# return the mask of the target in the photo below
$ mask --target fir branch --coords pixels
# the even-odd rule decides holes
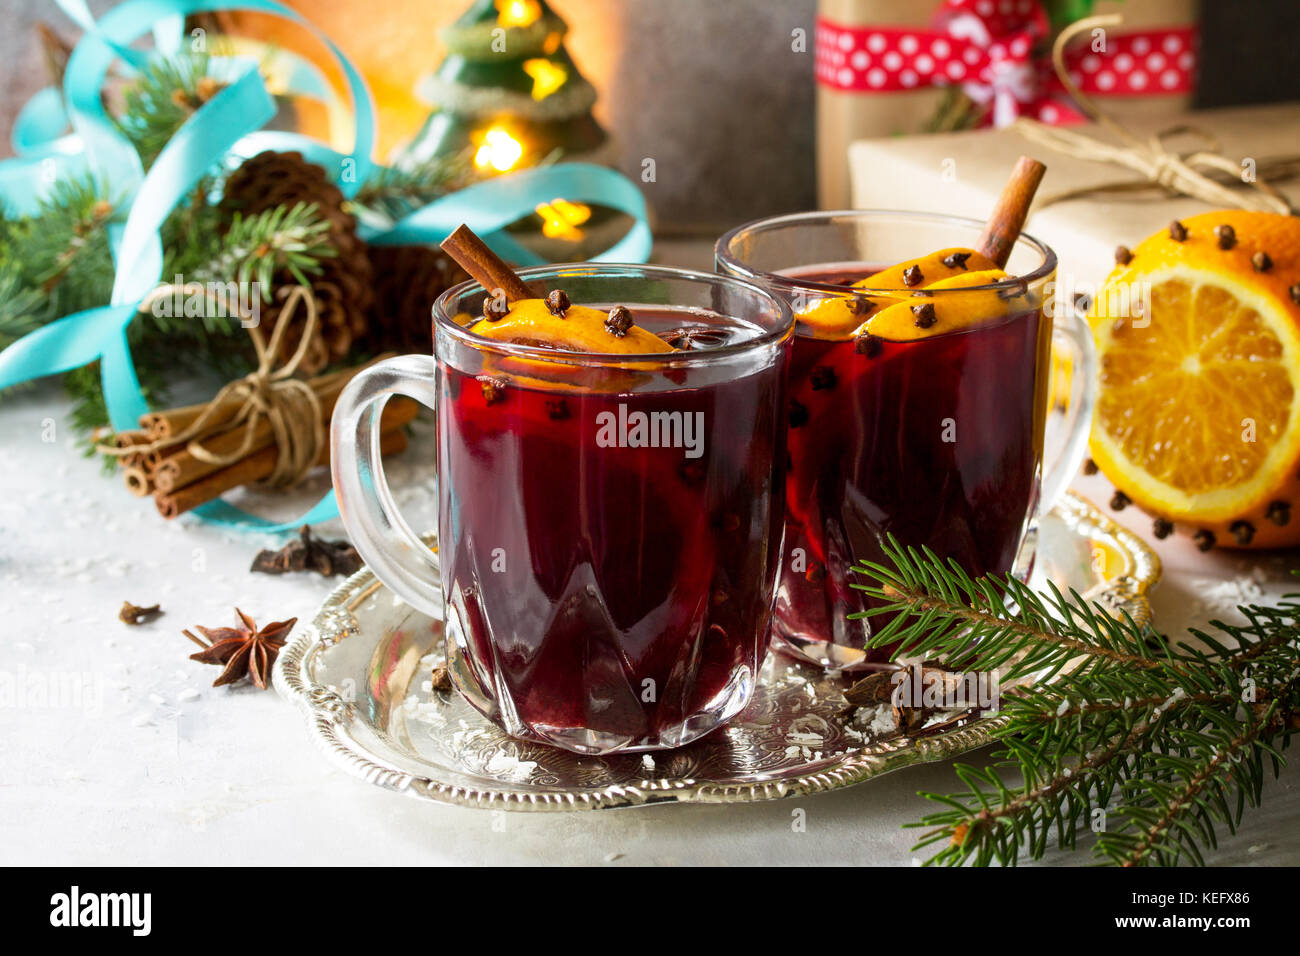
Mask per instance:
[[[1124,865],[1202,863],[1202,848],[1215,846],[1217,827],[1235,831],[1246,806],[1258,806],[1267,763],[1276,775],[1283,763],[1281,752],[1300,722],[1300,595],[1288,595],[1275,607],[1241,607],[1244,625],[1213,621],[1208,630],[1192,629],[1178,645],[1153,647],[1153,632],[1126,617],[1114,619],[1100,606],[1052,588],[1042,597],[1013,579],[994,577],[974,581],[955,565],[926,552],[900,548],[892,539],[884,550],[893,567],[866,563],[856,569],[873,583],[853,585],[880,603],[865,616],[890,615],[872,645],[898,644],[896,655],[922,656],[951,669],[999,669],[1003,681],[1023,679],[1003,695],[994,736],[999,745],[984,768],[959,763],[954,769],[966,790],[950,794],[921,794],[943,807],[909,826],[926,828],[915,847],[938,849],[926,864],[1015,864],[1024,854],[1037,860],[1053,845],[1074,850],[1080,837],[1099,830],[1092,852],[1100,861]]]
[[[1138,627],[1130,620],[1116,620],[1099,607],[1091,606],[1072,590],[1068,598],[1051,582],[1043,599],[1022,582],[1010,577],[972,579],[956,562],[939,559],[932,551],[903,548],[891,539],[882,548],[892,567],[866,562],[854,570],[876,580],[874,585],[853,584],[876,600],[877,607],[850,617],[888,616],[889,621],[872,635],[871,647],[886,647],[900,642],[899,655],[941,655],[952,667],[991,671],[1005,667],[1007,679],[1041,671],[1052,677],[1064,668],[1096,670],[1119,666],[1141,669],[1161,667],[1161,659],[1153,655],[1149,631]]]
[[[228,84],[211,74],[211,58],[209,53],[187,50],[175,56],[161,56],[151,59],[124,95],[124,114],[118,118],[118,126],[138,151],[145,166],[149,167],[176,133],[200,107],[223,89]]]
[[[117,214],[116,203],[96,180],[82,176],[57,183],[32,216],[0,218],[0,347],[58,317],[109,302],[116,273],[106,229]],[[321,270],[321,260],[336,253],[329,244],[329,225],[312,206],[279,207],[226,223],[215,201],[222,171],[216,168],[167,217],[160,232],[165,253],[164,282],[180,274],[183,282],[259,283],[262,299],[269,302],[277,282],[292,281],[308,284]],[[202,367],[232,377],[249,370],[248,342],[237,316],[206,309],[198,316],[173,316],[155,311],[140,315],[128,328],[137,374],[147,395],[155,402],[165,394],[165,383],[179,372]],[[212,60],[206,53],[186,52],[178,56],[154,58],[129,88],[118,123],[148,166],[195,111],[225,86],[212,72]],[[72,422],[85,433],[108,422],[97,364],[65,375],[64,387],[74,401]]]
[[[256,281],[266,302],[270,300],[273,281],[278,273],[285,272],[297,283],[310,286],[309,276],[321,272],[320,260],[335,255],[337,251],[328,243],[329,223],[318,215],[316,205],[299,202],[290,207],[278,206],[248,217],[236,212],[212,260],[194,269],[194,277],[200,281],[214,279],[245,284]]]
[[[32,216],[9,221],[6,230],[6,241],[23,285],[40,291],[48,299],[47,320],[107,302],[112,289],[114,268],[107,230],[116,213],[116,208],[105,187],[90,175],[58,181],[41,201]]]
[[[0,350],[44,324],[47,319],[47,298],[36,289],[25,286],[16,264],[7,259],[0,259]]]
[[[1221,714],[1208,715],[1215,725],[1209,733],[1197,733],[1200,761],[1188,761],[1175,755],[1161,754],[1155,758],[1169,764],[1180,782],[1173,784],[1157,779],[1136,779],[1129,784],[1126,802],[1119,809],[1127,825],[1114,832],[1104,832],[1099,836],[1096,852],[1123,866],[1143,865],[1153,858],[1164,865],[1175,865],[1187,854],[1199,865],[1204,865],[1197,842],[1216,846],[1214,822],[1224,823],[1232,833],[1241,819],[1242,800],[1234,813],[1227,800],[1230,791],[1257,807],[1263,778],[1262,765],[1253,759],[1255,747],[1268,746],[1260,741],[1261,734],[1274,716],[1276,704],[1259,720],[1248,718],[1245,728],[1231,736],[1234,724]]]
[[[62,379],[64,391],[73,402],[68,419],[76,432],[88,437],[98,429],[109,425],[109,418],[101,384],[99,362],[94,362],[65,373]],[[104,472],[108,474],[116,470],[116,459],[103,455],[101,461]],[[96,454],[95,441],[87,439],[83,445],[83,452],[86,457]]]
[[[216,201],[219,178],[213,174],[202,178],[192,191],[187,201],[180,203],[165,220],[160,230],[165,259],[163,277],[186,275],[209,262],[215,257],[222,241],[223,218]]]
[[[443,196],[472,184],[479,178],[472,163],[472,151],[467,149],[447,156],[438,156],[416,162],[405,161],[399,157],[392,165],[379,168],[361,186],[352,202],[360,214],[373,214],[389,221],[400,219],[415,209]]]
[[[939,104],[932,115],[923,125],[923,131],[930,133],[952,132],[975,128],[987,112],[986,108],[976,103],[960,87],[948,87],[944,92]]]

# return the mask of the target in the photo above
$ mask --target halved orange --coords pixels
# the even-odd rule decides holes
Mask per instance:
[[[1106,281],[1091,308],[1090,321],[1099,352],[1099,397],[1090,441],[1093,459],[1122,493],[1166,521],[1184,523],[1202,546],[1264,547],[1300,544],[1300,515],[1291,521],[1291,508],[1300,506],[1300,265],[1300,218],[1232,209],[1195,216],[1143,241]]]

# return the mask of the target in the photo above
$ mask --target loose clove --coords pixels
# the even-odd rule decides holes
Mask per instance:
[[[118,615],[118,619],[126,624],[134,626],[150,621],[160,616],[162,612],[158,604],[150,606],[137,606],[128,601],[124,601]]]

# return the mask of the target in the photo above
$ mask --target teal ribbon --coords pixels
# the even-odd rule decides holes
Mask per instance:
[[[266,149],[295,150],[325,168],[346,196],[353,196],[374,170],[375,113],[369,91],[359,71],[325,35],[294,10],[272,0],[127,0],[96,21],[82,0],[56,0],[85,33],[69,59],[62,90],[40,90],[21,112],[11,137],[17,158],[0,162],[0,198],[12,212],[32,213],[52,184],[68,174],[91,172],[131,209],[124,223],[109,230],[116,276],[110,303],[59,318],[0,351],[0,389],[99,361],[105,401],[113,427],[131,429],[148,408],[138,382],[126,335],[144,297],[158,284],[164,261],[159,230],[169,214],[211,167],[225,156],[246,157]],[[322,41],[342,68],[352,107],[354,130],[352,149],[344,154],[301,134],[261,130],[276,110],[252,60],[225,57],[218,66],[228,84],[185,123],[145,173],[136,151],[103,109],[101,93],[107,72],[115,62],[129,72],[142,68],[148,56],[131,45],[150,32],[159,53],[175,52],[186,39],[182,29],[185,15],[234,8],[274,15],[306,27]],[[582,163],[568,163],[501,176],[438,199],[388,227],[362,226],[363,237],[375,244],[432,244],[442,241],[463,221],[500,254],[526,265],[543,261],[508,235],[505,228],[555,198],[604,206],[628,214],[634,222],[627,235],[595,258],[601,261],[645,262],[650,255],[651,239],[644,197],[631,181],[610,169]],[[279,531],[337,516],[332,491],[303,515],[286,522],[272,522],[218,500],[192,512],[210,523],[262,531]],[[326,100],[336,96],[313,65],[288,53],[292,91]]]

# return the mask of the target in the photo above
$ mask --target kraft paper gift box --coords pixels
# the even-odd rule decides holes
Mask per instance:
[[[1120,166],[1076,158],[1031,141],[1013,128],[994,130],[861,140],[848,149],[853,207],[921,210],[985,219],[1019,155],[1030,155],[1046,164],[1047,170],[1025,229],[1058,252],[1060,281],[1098,284],[1113,267],[1116,245],[1132,245],[1176,219],[1212,210],[1211,204],[1187,196],[1169,197],[1156,187],[1139,192],[1097,193],[1046,205],[1054,193],[1140,178],[1135,172]],[[1248,172],[1271,157],[1300,156],[1300,103],[1190,112],[1153,121],[1125,123],[1126,127],[1143,139],[1177,124],[1189,124],[1213,136],[1221,146],[1218,152]],[[1202,141],[1182,135],[1166,141],[1169,147],[1180,152],[1206,148]],[[1274,183],[1294,206],[1300,206],[1300,179]],[[1115,141],[1092,124],[1072,126],[1072,130],[1110,142]]]
[[[1051,0],[819,0],[815,33],[818,195],[821,208],[842,208],[848,200],[847,145],[857,139],[961,128],[975,118],[962,113],[949,94],[959,88],[978,101],[981,125],[1003,126],[1015,113],[1059,124],[1078,117],[1052,81],[1049,56],[1052,34],[1062,26],[1063,16],[1121,14],[1124,22],[1108,32],[1106,47],[1090,56],[1086,37],[1072,45],[1086,89],[1107,111],[1121,120],[1178,113],[1189,108],[1195,87],[1199,52],[1197,0],[1085,0],[1068,4]]]

